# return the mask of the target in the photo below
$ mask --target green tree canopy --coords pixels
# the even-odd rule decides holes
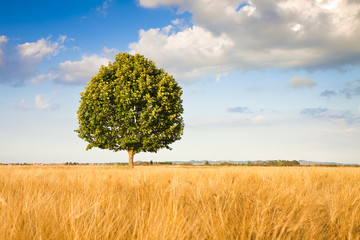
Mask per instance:
[[[81,95],[80,107],[77,112],[79,126],[77,130],[78,136],[88,142],[87,150],[96,147],[115,151],[126,150],[129,154],[129,167],[133,166],[133,154],[141,152],[155,152],[162,148],[172,149],[168,146],[175,141],[181,139],[184,126],[182,115],[183,109],[181,96],[182,92],[181,88],[172,76],[167,73],[162,69],[158,69],[152,61],[139,54],[133,55],[126,53],[119,53],[116,57],[114,62],[107,66],[102,66],[97,74],[91,78]]]

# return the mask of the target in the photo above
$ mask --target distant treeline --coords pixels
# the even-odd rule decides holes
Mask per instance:
[[[260,166],[298,166],[301,164],[298,161],[294,160],[291,161],[287,160],[271,160],[269,161],[260,161],[253,163],[255,162],[250,162],[246,165],[253,166],[251,165]]]
[[[233,161],[227,162],[228,161],[220,162],[202,161],[194,162],[173,162],[169,161],[161,162],[155,162],[151,161],[136,162],[133,164],[138,166],[157,165],[172,165],[195,166],[199,166],[203,165],[208,166],[301,166],[305,166],[309,167],[313,166],[340,167],[360,167],[360,165],[356,164],[352,165],[334,164],[319,164],[301,165],[299,161],[295,160],[278,160],[260,161],[238,162],[231,162]],[[68,162],[64,163],[64,165],[112,165],[125,166],[129,164],[125,162],[105,163],[88,163]],[[58,165],[56,164],[20,163],[0,163],[0,165]]]
[[[223,162],[218,165],[222,166],[299,166],[300,164],[298,161],[294,160],[288,161],[290,160],[271,160],[269,161],[262,161],[243,163],[239,163]],[[204,165],[210,165],[209,163],[205,162]]]
[[[291,161],[287,160],[273,160],[269,161],[262,161],[243,163],[229,162],[213,163],[208,161],[204,161],[202,164],[197,163],[193,164],[192,162],[186,162],[178,163],[180,162],[174,163],[169,161],[165,162],[152,162],[154,161],[146,162],[138,162],[134,164],[137,165],[191,165],[195,166],[198,165],[202,165],[211,166],[209,165],[216,166],[299,166],[300,164],[298,161],[294,160]]]

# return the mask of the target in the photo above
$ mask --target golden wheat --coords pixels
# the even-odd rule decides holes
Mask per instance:
[[[0,239],[360,239],[360,168],[340,167],[335,168],[323,167],[167,167],[146,166],[132,169],[113,166],[0,166]]]

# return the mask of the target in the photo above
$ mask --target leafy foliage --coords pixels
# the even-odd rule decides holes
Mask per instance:
[[[183,111],[181,95],[182,90],[173,77],[162,69],[158,69],[152,61],[139,54],[133,55],[125,53],[119,53],[116,57],[114,62],[101,67],[97,75],[93,76],[81,96],[80,106],[77,112],[78,116],[79,127],[76,131],[79,137],[88,142],[87,150],[96,147],[115,151],[126,150],[135,153],[142,152],[155,152],[162,148],[170,149],[169,145],[180,138],[183,133],[184,124],[181,115]]]

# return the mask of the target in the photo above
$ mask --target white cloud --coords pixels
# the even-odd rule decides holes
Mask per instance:
[[[101,65],[107,65],[111,61],[107,58],[96,55],[90,56],[83,56],[81,61],[66,61],[61,63],[57,69],[57,74],[56,79],[61,82],[66,83],[85,83],[90,80],[91,76],[97,73]]]
[[[36,95],[35,100],[35,107],[38,109],[45,110],[50,108],[50,100],[47,96],[41,95]]]
[[[232,0],[197,0],[138,0],[143,7],[176,6],[185,11],[192,13],[192,27],[188,27],[175,32],[167,32],[163,29],[150,29],[140,31],[139,41],[129,45],[132,52],[139,52],[154,60],[160,65],[169,68],[173,72],[182,77],[190,77],[202,75],[206,72],[214,74],[223,73],[232,70],[244,70],[274,68],[294,69],[303,68],[309,70],[336,68],[340,69],[348,65],[360,64],[360,46],[357,41],[360,37],[360,19],[358,15],[360,8],[360,1],[327,1],[301,0],[283,1],[271,0],[267,1],[257,0],[252,0],[240,5],[238,1]],[[214,42],[223,43],[219,48],[215,47]],[[176,27],[177,20],[172,26]]]
[[[56,75],[55,75],[51,73],[47,74],[41,74],[35,77],[31,78],[31,80],[30,80],[33,85],[37,85],[41,83],[45,80],[47,79],[50,80],[56,78]]]
[[[40,64],[46,60],[49,60],[50,58],[59,54],[60,50],[64,48],[64,42],[66,41],[67,37],[61,34],[56,41],[51,41],[50,37],[46,38],[42,38],[34,42],[28,42],[16,45],[5,45],[8,41],[7,36],[0,36],[0,83],[8,83],[11,85],[17,86],[21,85],[26,81],[30,79],[35,83],[40,81],[40,78],[36,79],[34,76]]]
[[[321,6],[323,9],[332,10],[337,7],[338,3],[342,0],[336,0],[330,1],[330,4],[329,1],[325,1],[325,4],[323,0],[317,0],[317,2],[321,4]]]
[[[34,105],[27,105],[25,99],[21,99],[19,102],[12,104],[13,107],[20,110],[55,110],[59,108],[59,105],[57,104],[52,103],[51,98],[46,95],[39,94],[35,96],[35,98]]]
[[[119,53],[119,50],[118,50],[114,48],[110,48],[112,49],[105,47],[104,46],[103,52],[105,57],[109,58],[114,59],[116,54]]]
[[[110,59],[106,57],[103,57],[95,54],[90,56],[82,56],[81,60],[77,61],[73,61],[69,60],[62,62],[56,67],[52,68],[49,73],[41,74],[32,77],[28,79],[33,85],[37,85],[41,83],[46,80],[54,80],[58,82],[70,84],[81,84],[85,83],[90,80],[92,75],[95,75],[98,71],[101,65],[106,65],[109,63]],[[108,55],[112,55],[112,59],[114,56],[117,49],[110,49],[105,47],[102,54]]]
[[[185,2],[182,0],[149,0],[138,0],[138,1],[142,6],[147,7],[154,8],[152,7],[157,7],[161,5],[180,5]]]
[[[63,44],[66,39],[66,36],[60,36],[58,40],[59,41],[54,42],[50,41],[50,36],[46,39],[42,38],[35,42],[27,42],[23,44],[18,45],[17,48],[18,52],[22,58],[26,59],[35,60],[41,60],[45,58],[47,58],[51,56],[55,56],[59,53],[60,49],[64,47]]]
[[[297,88],[310,88],[316,86],[316,82],[310,79],[301,77],[295,77],[291,78],[288,84],[290,87]]]
[[[290,29],[296,32],[300,31],[302,29],[302,25],[298,24],[296,24]]]
[[[131,53],[140,53],[152,59],[167,70],[170,74],[174,74],[176,77],[189,78],[197,77],[207,73],[222,74],[225,68],[224,64],[226,60],[226,56],[234,44],[232,40],[225,34],[223,34],[216,36],[201,27],[195,26],[177,33],[169,32],[169,28],[144,30],[140,30],[140,38],[139,42],[130,44]],[[219,70],[219,66],[223,66],[223,68]]]

